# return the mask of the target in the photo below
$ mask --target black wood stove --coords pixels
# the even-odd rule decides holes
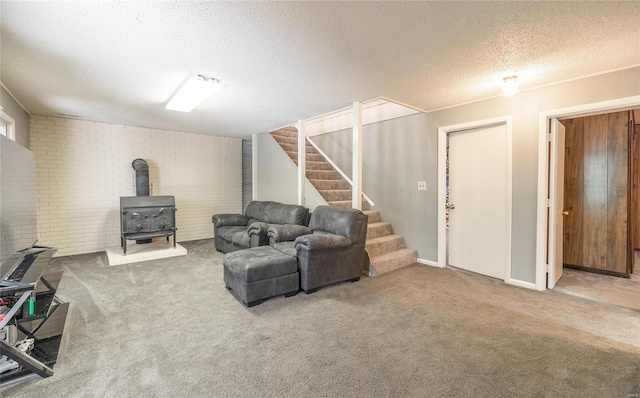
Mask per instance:
[[[173,247],[176,247],[175,199],[174,196],[132,196],[130,197],[120,197],[121,227],[121,246],[126,256],[127,248],[127,240],[144,240],[156,237],[166,237],[168,243],[169,237],[173,235]]]
[[[131,165],[136,172],[136,196],[120,197],[121,231],[121,246],[125,255],[127,251],[127,240],[134,240],[138,243],[150,243],[153,237],[165,237],[169,243],[169,237],[173,234],[173,247],[176,248],[176,243],[175,200],[174,196],[150,196],[148,165],[143,159],[135,159]]]

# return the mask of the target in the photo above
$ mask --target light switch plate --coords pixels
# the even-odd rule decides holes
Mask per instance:
[[[422,191],[426,191],[426,181],[418,181],[418,190]]]

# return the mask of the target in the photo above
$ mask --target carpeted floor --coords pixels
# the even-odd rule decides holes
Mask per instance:
[[[630,279],[565,268],[562,276],[554,288],[555,291],[573,295],[597,301],[611,304],[635,310],[640,312],[640,277],[636,274],[632,274]]]
[[[188,256],[107,268],[105,253],[56,258],[52,264],[65,270],[59,291],[61,297],[71,303],[59,361],[51,378],[29,381],[0,390],[2,397],[360,397],[637,397],[640,393],[640,312],[549,291],[537,292],[510,286],[496,280],[449,269],[439,269],[417,264],[374,278],[363,278],[360,282],[335,285],[309,295],[273,299],[247,310],[224,287],[222,279],[222,255],[214,250],[213,240],[184,242]]]

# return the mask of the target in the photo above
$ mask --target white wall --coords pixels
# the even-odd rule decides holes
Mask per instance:
[[[30,146],[36,157],[38,228],[39,243],[59,247],[58,256],[104,251],[107,246],[120,246],[119,196],[135,196],[134,171],[130,165],[135,158],[145,159],[149,164],[153,195],[172,195],[176,197],[178,242],[213,237],[211,216],[216,213],[237,213],[242,211],[242,152],[240,139],[145,128],[43,116],[32,116],[30,126]]]
[[[0,136],[0,264],[10,255],[16,251],[30,246],[36,238],[37,234],[35,166],[34,154],[24,147],[4,136]]]

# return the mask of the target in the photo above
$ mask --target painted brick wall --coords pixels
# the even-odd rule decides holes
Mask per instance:
[[[213,237],[211,216],[216,213],[236,213],[242,211],[242,145],[240,139],[68,119],[35,115],[30,119],[30,148],[35,153],[36,163],[38,233],[40,243],[58,247],[58,256],[104,251],[107,246],[120,246],[119,196],[135,196],[135,172],[130,165],[135,158],[145,159],[149,163],[152,195],[172,195],[176,197],[178,242]]]

